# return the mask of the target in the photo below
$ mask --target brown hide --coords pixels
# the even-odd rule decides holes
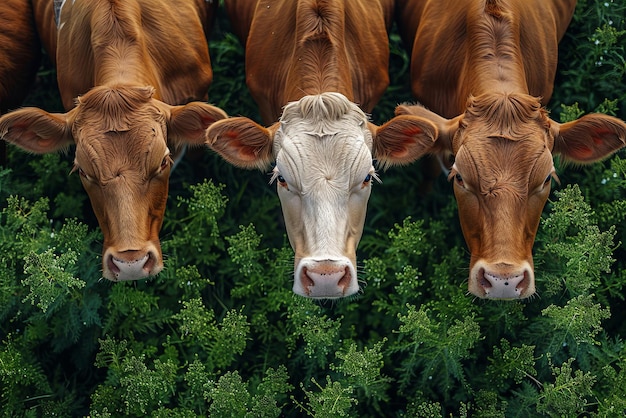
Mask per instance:
[[[414,96],[423,105],[401,105],[395,110],[398,117],[428,120],[437,126],[438,136],[428,153],[455,157],[450,174],[458,204],[461,225],[470,253],[469,291],[478,297],[502,299],[524,298],[533,295],[535,288],[532,249],[542,210],[549,195],[551,178],[555,176],[552,155],[561,154],[565,159],[585,163],[596,161],[624,146],[626,126],[621,120],[604,115],[589,115],[568,124],[560,124],[550,119],[543,108],[552,94],[558,54],[558,43],[566,30],[575,7],[575,0],[472,0],[460,3],[454,0],[398,0],[397,19],[402,37],[411,48],[411,85]],[[399,135],[395,140],[408,148],[416,138]]]
[[[275,123],[281,115],[283,106],[304,96],[332,91],[341,93],[358,105],[366,112],[370,112],[382,95],[389,82],[388,69],[389,52],[388,47],[388,30],[391,26],[393,14],[393,0],[366,1],[362,0],[346,1],[294,0],[268,1],[228,0],[225,4],[234,31],[246,46],[246,80],[252,95],[259,106],[263,121],[267,124]]]
[[[0,4],[0,114],[17,107],[25,98],[33,82],[40,63],[41,49],[36,32],[32,8],[29,0],[3,0]],[[0,165],[6,164],[6,148],[4,142],[0,142]]]
[[[40,63],[40,45],[36,33],[31,3],[27,0],[4,0],[0,4],[0,112],[5,112],[18,106],[26,96],[34,80],[35,75]]]
[[[57,77],[64,107],[68,110],[72,108],[76,97],[85,93],[94,86],[108,84],[126,84],[149,85],[155,88],[155,98],[170,104],[182,104],[194,100],[206,100],[208,87],[213,79],[207,41],[208,31],[212,24],[217,3],[203,0],[190,0],[106,1],[98,0],[91,2],[83,0],[66,2],[61,12],[60,30],[55,26],[53,2],[49,0],[33,0],[36,22],[44,47],[57,67]],[[135,47],[140,49],[132,55],[119,55],[120,50]],[[109,26],[114,21],[106,21],[115,15],[120,15],[117,29]]]
[[[37,25],[45,47],[56,64],[59,88],[66,113],[54,114],[35,108],[20,109],[0,118],[0,137],[29,151],[37,153],[53,152],[75,144],[75,168],[88,194],[104,236],[103,255],[103,277],[112,280],[133,280],[157,274],[163,266],[159,234],[166,204],[171,161],[170,151],[184,144],[202,144],[207,126],[227,115],[221,110],[198,100],[206,100],[212,73],[205,30],[210,26],[216,2],[196,0],[68,0],[62,6],[58,28],[55,22],[52,0],[34,0]]]
[[[396,13],[399,29],[406,44],[411,46],[411,86],[414,96],[426,107],[447,118],[455,117],[465,110],[467,100],[470,95],[476,96],[485,92],[506,90],[538,97],[546,104],[552,93],[558,55],[558,44],[568,26],[576,4],[576,0],[472,0],[464,3],[463,7],[452,0],[398,0]],[[486,4],[492,3],[490,14]]]

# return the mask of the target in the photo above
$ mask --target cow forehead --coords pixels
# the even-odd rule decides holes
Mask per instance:
[[[367,116],[357,105],[351,102],[342,94],[334,92],[329,92],[316,95],[303,96],[300,100],[288,104],[284,109],[280,121],[280,127],[277,133],[278,137],[296,137],[302,134],[316,135],[320,137],[345,133],[346,136],[362,137],[371,147],[371,135],[367,129]]]
[[[76,162],[81,168],[102,181],[113,178],[123,172],[143,172],[145,176],[155,165],[159,164],[167,150],[166,127],[165,116],[152,99],[153,89],[144,87],[113,87],[99,86],[78,98],[76,107],[73,111],[72,131],[76,145]]]
[[[527,165],[528,161],[534,161],[540,157],[545,152],[550,152],[544,135],[540,135],[530,136],[516,139],[499,135],[489,135],[488,133],[470,132],[466,132],[461,142],[455,158],[459,158],[466,154],[471,155],[473,159],[479,159],[483,162],[490,161],[495,164],[509,164],[517,160],[520,165]]]
[[[143,181],[155,168],[160,166],[161,162],[168,150],[163,127],[156,121],[147,120],[139,122],[131,129],[124,131],[103,131],[100,125],[92,126],[86,126],[78,130],[75,135],[76,147],[76,164],[103,183],[114,178],[122,173],[134,173],[139,176],[138,180]]]
[[[554,170],[551,152],[544,142],[528,140],[513,140],[501,137],[484,137],[466,141],[459,149],[455,158],[455,167],[462,175],[465,182],[476,184],[482,194],[491,194],[495,190],[504,186],[511,190],[515,190],[520,194],[524,195],[537,184],[542,184],[546,177]]]
[[[342,133],[318,136],[305,133],[289,137],[284,136],[279,150],[276,156],[276,163],[279,171],[290,178],[301,183],[304,189],[308,183],[322,179],[331,180],[335,182],[353,183],[356,176],[365,176],[370,169],[372,164],[371,152],[364,140],[363,132],[353,135]]]
[[[133,131],[118,133],[109,133],[91,136],[85,140],[76,143],[76,164],[103,182],[110,180],[123,173],[134,173],[140,176],[138,180],[143,181],[155,168],[160,166],[161,162],[168,152],[167,147],[164,140],[156,140],[154,136],[150,137],[150,142],[145,135],[141,140],[135,139],[139,136]]]
[[[343,95],[336,93],[323,93],[319,95],[305,96],[298,101],[288,104],[284,109],[280,125],[274,139],[274,151],[278,169],[285,176],[296,182],[305,189],[321,179],[337,182],[355,182],[354,178],[368,172],[372,164],[371,148],[372,138],[367,125],[367,115]]]
[[[545,111],[537,98],[525,94],[507,93],[486,93],[468,99],[468,105],[459,126],[455,140],[457,147],[467,141],[478,141],[482,142],[484,138],[495,137],[500,137],[515,141],[536,142],[538,146],[545,144],[550,140],[550,121]]]

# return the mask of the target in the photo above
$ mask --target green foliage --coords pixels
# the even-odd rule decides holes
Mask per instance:
[[[545,283],[546,295],[554,295],[560,293],[563,287],[572,295],[586,294],[600,285],[602,273],[610,273],[612,264],[616,260],[612,257],[615,246],[613,242],[616,231],[615,225],[610,226],[608,231],[601,232],[599,228],[593,221],[595,215],[591,208],[583,199],[578,186],[575,185],[555,192],[555,196],[560,197],[559,201],[554,203],[552,213],[544,222],[544,228],[550,230],[551,235],[550,242],[546,242],[543,252],[544,259],[549,260],[547,266],[559,266],[559,268],[545,269],[546,273],[541,279]]]
[[[593,393],[592,387],[595,382],[594,376],[589,373],[585,373],[580,370],[573,371],[572,366],[574,359],[570,358],[560,367],[551,367],[556,382],[544,385],[542,394],[539,397],[539,401],[537,407],[537,412],[542,413],[546,413],[551,416],[568,416],[579,415],[583,413],[588,405],[587,397],[591,397]]]
[[[626,3],[622,0],[579,0],[572,21],[559,47],[559,60],[562,69],[557,76],[555,92],[553,96],[553,109],[557,109],[559,104],[570,104],[578,102],[585,111],[607,111],[624,119],[626,118],[626,57]]]
[[[301,386],[308,399],[307,406],[296,402],[301,410],[310,416],[324,418],[351,416],[350,411],[353,405],[356,401],[353,396],[353,388],[349,386],[344,387],[341,382],[335,381],[331,381],[331,378],[327,376],[326,381],[326,386],[322,387],[313,377],[311,380],[314,385],[319,391],[317,392],[307,390],[302,384]]]
[[[286,238],[278,198],[265,173],[235,169],[211,153],[193,149],[172,174],[165,221],[161,233],[166,268],[154,279],[116,284],[100,279],[101,234],[77,175],[71,175],[72,153],[34,156],[9,148],[10,169],[0,170],[0,410],[2,416],[302,417],[434,417],[623,416],[626,412],[626,326],[623,321],[626,266],[626,160],[619,154],[604,163],[577,168],[556,163],[561,183],[552,194],[541,221],[534,250],[538,296],[529,301],[501,302],[476,300],[467,295],[468,256],[460,229],[450,185],[442,178],[428,195],[421,195],[419,164],[387,171],[373,190],[358,256],[360,295],[345,300],[318,302],[293,295],[293,253]],[[562,122],[594,109],[624,117],[624,2],[581,0],[560,51],[560,66],[551,107]],[[258,118],[256,107],[245,87],[242,46],[231,34],[221,8],[210,46],[216,77],[208,96],[230,114]],[[371,117],[378,123],[390,118],[397,103],[411,99],[408,86],[408,57],[395,31],[390,38],[392,84]],[[51,111],[59,110],[58,95],[53,88],[54,72],[44,67],[40,76],[41,85],[27,101]]]

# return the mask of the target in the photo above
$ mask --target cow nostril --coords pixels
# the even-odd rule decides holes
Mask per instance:
[[[515,289],[521,293],[522,292],[527,288],[530,282],[530,278],[529,273],[526,269],[523,274],[523,278],[517,285]]]
[[[149,253],[148,251],[148,258],[144,264],[142,269],[148,272],[152,271],[156,263],[156,258],[154,254],[150,251]]]
[[[350,285],[351,281],[351,275],[350,271],[348,267],[346,267],[345,270],[343,277],[339,278],[338,285],[341,289],[345,289]]]
[[[301,280],[304,289],[305,289],[310,292],[310,288],[314,286],[315,285],[314,280],[309,277],[308,273],[308,269],[305,267],[302,269]]]
[[[120,269],[114,262],[114,258],[113,255],[109,254],[106,261],[108,269],[117,277],[118,275],[119,277]]]
[[[493,286],[491,282],[485,277],[485,272],[484,268],[481,268],[478,274],[479,284],[482,288],[487,289],[491,288]],[[508,281],[507,284],[508,286]]]

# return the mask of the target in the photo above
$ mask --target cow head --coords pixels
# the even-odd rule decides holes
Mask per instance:
[[[465,113],[452,119],[446,119],[420,106],[399,106],[396,110],[397,117],[415,117],[433,122],[437,126],[438,138],[427,153],[452,154],[455,158],[450,173],[458,206],[460,221],[465,239],[471,253],[468,291],[481,298],[508,299],[526,298],[535,292],[532,248],[543,208],[550,192],[551,179],[556,177],[552,155],[561,155],[563,159],[580,163],[590,163],[602,159],[625,145],[626,135],[626,124],[618,119],[600,114],[591,114],[572,122],[561,124],[551,120],[536,98],[521,94],[487,94],[470,98]],[[420,135],[398,135],[395,139],[398,149],[414,147],[416,143],[431,144],[431,139]]]
[[[387,134],[393,130],[385,126],[378,128],[368,122],[365,113],[340,93],[324,93],[320,95],[306,96],[285,106],[280,122],[267,129],[246,118],[232,118],[217,122],[207,130],[207,144],[229,162],[240,167],[265,169],[273,162],[272,180],[276,182],[290,243],[295,252],[295,272],[293,289],[295,293],[312,298],[337,298],[352,295],[359,290],[356,269],[356,249],[362,234],[368,201],[375,173],[372,152],[374,136]],[[411,129],[425,125],[423,121],[410,121]],[[434,139],[434,125],[426,123],[431,128],[431,143]],[[388,157],[396,163],[401,163],[401,157]],[[382,146],[379,151],[391,153]]]
[[[44,153],[58,151],[72,144],[76,145],[74,171],[78,173],[88,195],[104,236],[103,255],[103,277],[114,281],[140,279],[158,274],[163,267],[162,254],[158,235],[161,227],[168,193],[169,174],[171,167],[170,147],[184,143],[203,144],[206,127],[215,121],[227,117],[223,111],[205,103],[193,102],[183,106],[171,106],[153,98],[153,87],[96,87],[78,99],[75,108],[65,114],[52,114],[36,108],[24,108],[0,117],[0,137],[26,150],[36,153]]]

